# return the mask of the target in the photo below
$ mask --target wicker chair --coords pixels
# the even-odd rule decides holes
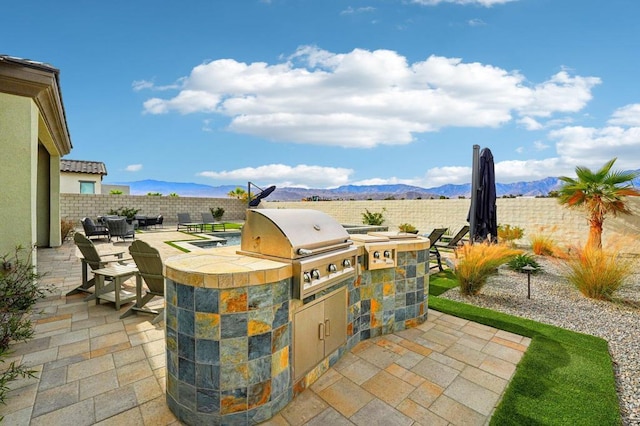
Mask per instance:
[[[133,224],[128,224],[126,217],[115,219],[110,218],[106,219],[107,227],[109,235],[109,242],[114,237],[118,238],[122,238],[123,242],[128,236],[135,240],[135,232]]]
[[[109,231],[106,226],[100,225],[96,225],[90,217],[84,217],[81,221],[85,235],[88,238],[95,236],[109,238]]]

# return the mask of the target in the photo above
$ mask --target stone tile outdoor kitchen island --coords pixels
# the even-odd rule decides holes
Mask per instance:
[[[293,398],[316,380],[346,352],[360,341],[418,325],[427,319],[429,239],[419,238],[398,242],[393,266],[369,270],[365,245],[358,242],[358,273],[302,300],[293,298],[292,264],[238,254],[236,246],[209,249],[172,257],[166,260],[166,296],[167,404],[179,420],[189,425],[234,424],[256,424],[267,420],[284,408]],[[331,344],[328,340],[318,342],[321,351],[309,357],[310,344],[296,350],[296,341],[305,332],[303,323],[314,323],[313,315],[320,315],[321,330],[325,331],[323,320],[327,315],[334,317],[327,325],[337,337]],[[317,339],[317,332],[311,332],[312,337]]]

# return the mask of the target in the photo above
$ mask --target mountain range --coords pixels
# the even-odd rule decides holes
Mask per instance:
[[[268,201],[298,201],[304,199],[332,200],[403,199],[453,198],[465,197],[469,198],[471,190],[471,184],[456,185],[450,184],[429,188],[425,188],[401,184],[392,185],[346,185],[330,189],[309,189],[293,187],[278,188],[268,197]],[[232,185],[212,186],[203,184],[191,183],[170,182],[154,180],[142,180],[138,181],[113,183],[119,185],[128,185],[132,195],[145,195],[149,193],[160,193],[164,195],[175,193],[180,196],[194,197],[226,198],[228,193],[239,187],[246,190],[247,186],[243,185]],[[517,196],[546,196],[549,192],[558,188],[559,182],[558,178],[549,177],[544,179],[528,182],[520,182],[505,184],[496,182],[496,193],[498,197]],[[636,187],[640,183],[636,180]]]

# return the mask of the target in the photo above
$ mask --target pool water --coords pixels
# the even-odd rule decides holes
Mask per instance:
[[[216,240],[208,240],[190,241],[189,244],[193,245],[199,248],[212,248],[226,246],[239,245],[241,240],[241,234],[225,234],[218,233],[214,234],[209,234],[216,237]],[[220,238],[220,240],[217,239]]]

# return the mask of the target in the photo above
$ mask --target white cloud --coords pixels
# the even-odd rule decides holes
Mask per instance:
[[[130,164],[132,165],[128,165],[125,169],[125,171],[132,172],[137,172],[141,170],[142,170],[143,166],[142,164]]]
[[[483,21],[484,20],[478,18],[474,18],[467,21],[468,25],[473,27],[478,26],[483,26],[487,24]]]
[[[613,117],[607,122],[612,125],[627,126],[640,126],[640,104],[631,104],[620,108],[615,111],[612,116]]]
[[[591,88],[600,82],[599,78],[574,76],[563,70],[541,84],[531,86],[520,73],[480,63],[465,63],[460,59],[435,56],[410,64],[406,58],[391,50],[370,51],[359,49],[343,54],[332,53],[312,46],[304,46],[280,63],[273,65],[261,62],[243,63],[230,59],[220,59],[196,66],[189,76],[179,80],[181,89],[176,96],[166,99],[155,97],[144,102],[144,112],[152,114],[205,112],[227,116],[230,120],[229,130],[273,140],[309,144],[360,147],[407,144],[412,142],[416,133],[432,132],[445,127],[498,127],[521,115],[524,122],[533,125],[536,121],[532,117],[550,117],[556,112],[578,112],[591,98]]]
[[[156,86],[154,82],[145,80],[137,80],[132,83],[132,89],[135,91],[147,90],[162,91],[178,89],[182,88],[183,79],[179,79],[175,84],[166,85],[162,86]]]
[[[356,14],[373,12],[377,9],[374,7],[364,7],[354,8],[350,6],[339,13],[342,15]]]
[[[490,7],[495,5],[499,5],[518,0],[412,0],[412,4],[413,3],[429,6],[435,6],[441,3],[452,3],[462,5],[477,5],[479,6]]]
[[[602,128],[594,128],[578,126],[570,126],[549,132],[549,138],[556,141],[556,150],[566,163],[588,167],[600,167],[612,158],[617,157],[616,168],[637,170],[639,166],[638,153],[640,149],[640,127],[625,128],[616,126],[610,126]]]
[[[538,151],[540,151],[545,150],[549,148],[549,145],[544,143],[541,141],[534,141],[534,148]]]
[[[531,117],[527,116],[526,116],[516,121],[522,125],[528,130],[539,130],[543,128],[543,125],[539,122]]]
[[[521,147],[518,147],[514,150],[518,153],[521,154],[525,151],[524,147],[520,146]]]
[[[262,182],[269,185],[275,184],[280,187],[294,186],[312,188],[326,188],[335,187],[349,183],[349,177],[355,172],[351,169],[308,165],[303,164],[294,166],[290,166],[282,164],[270,164],[257,167],[249,167],[226,171],[207,171],[201,172],[197,175],[219,180],[244,181]]]
[[[525,106],[520,109],[523,114],[541,117],[548,117],[555,112],[576,112],[582,109],[592,98],[591,89],[602,82],[598,77],[585,77],[577,76],[573,77],[566,71],[561,71],[550,78],[550,79],[535,87],[533,91],[529,94],[531,97]]]
[[[459,184],[470,183],[472,171],[471,167],[449,166],[447,167],[438,167],[430,169],[427,172],[424,179],[424,187],[435,187],[447,184]]]

